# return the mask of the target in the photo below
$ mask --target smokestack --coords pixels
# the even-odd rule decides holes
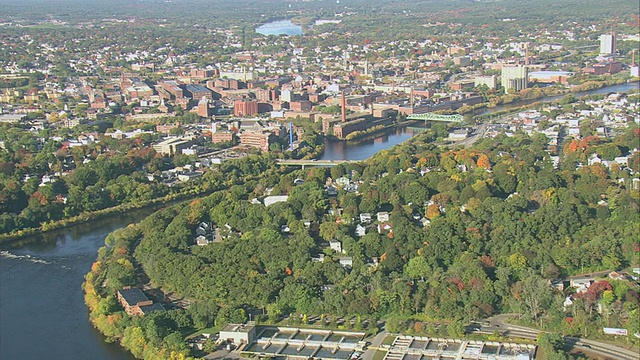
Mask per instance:
[[[414,107],[414,90],[412,86],[410,93],[410,104],[412,110]]]
[[[293,133],[292,122],[289,122],[289,137],[290,145],[290,149],[292,152],[294,148],[293,139]]]
[[[530,64],[529,55],[529,43],[527,42],[525,46],[525,65],[529,65]]]
[[[345,94],[343,90],[341,93],[341,109],[342,107],[341,119],[343,123],[346,122],[346,103]]]

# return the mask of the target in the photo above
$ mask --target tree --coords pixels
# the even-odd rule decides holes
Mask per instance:
[[[567,359],[567,355],[564,351],[564,338],[562,334],[558,333],[553,333],[541,332],[538,336],[538,357],[546,359],[552,359],[556,360]]]
[[[329,241],[333,239],[335,239],[336,235],[338,232],[339,228],[337,223],[330,221],[326,221],[320,224],[320,236],[327,241]]]
[[[533,273],[530,271],[522,282],[521,299],[520,299],[532,318],[536,320],[544,309],[547,309],[552,299],[552,295],[551,290],[546,281],[538,275]]]
[[[483,154],[478,158],[477,165],[478,166],[488,170],[491,170],[491,164],[487,155],[485,154]]]
[[[431,269],[423,256],[417,256],[410,259],[408,263],[406,264],[404,273],[411,279],[423,279],[429,275]]]

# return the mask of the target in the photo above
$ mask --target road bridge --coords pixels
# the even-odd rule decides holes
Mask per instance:
[[[407,117],[407,120],[416,120],[433,121],[440,122],[457,123],[461,123],[464,119],[462,115],[456,114],[451,115],[447,115],[431,113],[424,113],[422,114],[414,114]]]
[[[285,166],[300,166],[304,169],[305,166],[326,167],[336,166],[341,164],[350,163],[359,163],[365,160],[317,160],[313,159],[309,160],[281,159],[277,159],[276,162],[277,164]]]

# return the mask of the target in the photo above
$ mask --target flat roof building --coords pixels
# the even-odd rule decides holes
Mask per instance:
[[[155,303],[151,300],[138,288],[130,288],[126,287],[117,291],[118,300],[125,310],[126,313],[131,316],[144,315],[153,311],[165,311],[161,304]]]
[[[615,35],[611,34],[604,34],[599,37],[600,45],[600,54],[606,55],[605,54],[611,55],[610,54],[615,54],[616,43],[615,39]]]
[[[244,324],[227,324],[219,333],[219,339],[225,340],[230,343],[237,345],[242,344],[247,344],[252,343],[256,336],[256,330],[254,325]]]
[[[523,65],[503,65],[501,73],[501,84],[506,94],[512,87],[515,91],[519,91],[528,87],[528,70],[527,66]]]
[[[162,141],[152,145],[153,149],[160,154],[165,155],[172,156],[175,154],[181,153],[182,149],[188,148],[191,144],[191,141],[179,138],[170,138]]]

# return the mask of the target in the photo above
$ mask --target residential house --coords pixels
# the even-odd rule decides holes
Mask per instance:
[[[389,220],[389,213],[387,212],[379,212],[375,215],[377,216],[377,221],[380,222],[388,222]]]
[[[339,262],[342,267],[348,268],[352,268],[353,264],[353,258],[348,256],[346,257],[339,257]]]
[[[377,225],[377,227],[378,233],[381,234],[386,233],[384,234],[390,233],[392,232],[392,228],[390,224],[388,223],[381,223]]]
[[[333,185],[328,185],[326,189],[328,197],[329,196],[336,196],[338,195],[338,191],[336,187]]]
[[[196,244],[199,246],[204,246],[209,244],[211,242],[205,237],[207,236],[202,235],[198,235],[196,238]]]
[[[329,240],[329,245],[330,249],[331,249],[338,253],[344,253],[341,242],[337,240],[331,240],[330,242]]]
[[[264,198],[264,202],[265,206],[268,206],[278,202],[286,202],[288,198],[288,196],[287,195],[283,195],[281,196],[268,196]]]
[[[595,278],[591,277],[577,277],[575,278],[571,278],[570,281],[570,286],[575,288],[576,289],[576,293],[581,293],[586,292],[591,285],[595,280]]]
[[[555,280],[549,282],[551,286],[561,292],[565,291],[564,290],[564,281],[562,280]]]
[[[371,222],[372,218],[371,214],[369,213],[360,213],[359,215],[361,224],[362,223],[367,223]]]
[[[344,188],[344,187],[348,186],[350,182],[349,178],[343,176],[335,180],[335,183],[339,186]]]
[[[609,279],[610,278],[614,280],[626,280],[626,276],[615,271],[614,271],[608,274]]]
[[[359,223],[356,227],[355,232],[356,236],[361,237],[365,235],[366,233],[366,228],[360,224]]]

